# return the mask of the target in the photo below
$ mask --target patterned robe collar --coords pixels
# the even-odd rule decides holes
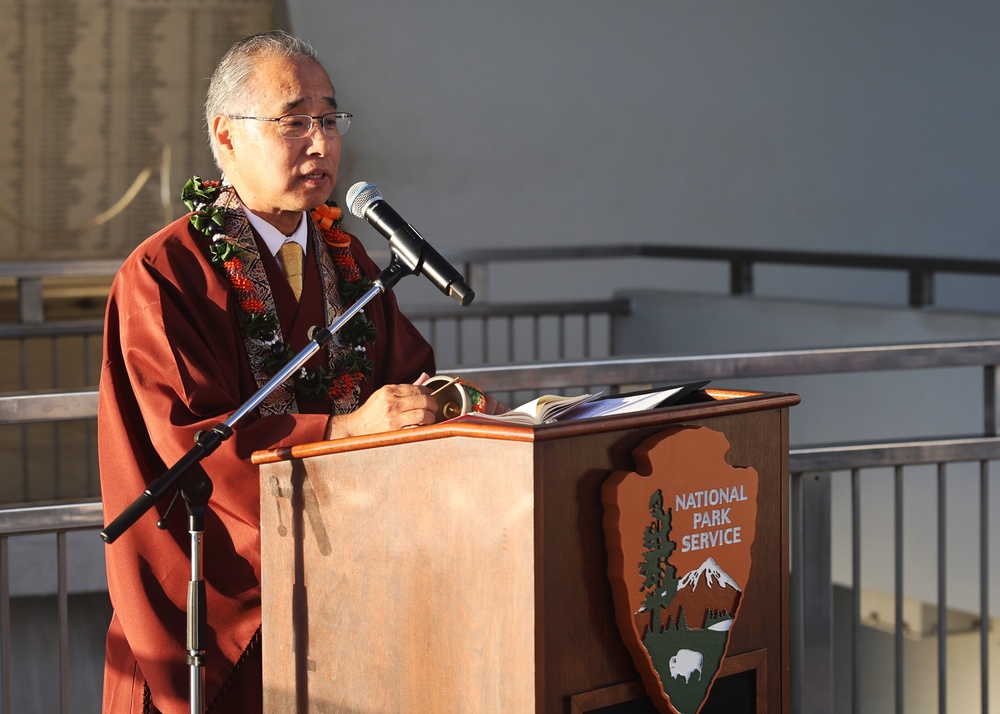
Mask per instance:
[[[251,226],[238,195],[231,187],[223,187],[213,204],[222,211],[223,221],[221,230],[212,239],[226,241],[240,249],[241,271],[256,294],[264,314],[275,315],[275,324],[279,324],[273,295]],[[267,383],[275,370],[269,371],[267,367],[278,356],[288,351],[282,343],[282,330],[251,330],[253,315],[245,309],[243,301],[237,300],[243,337],[252,373],[259,389]],[[331,324],[344,312],[345,306],[338,287],[338,272],[329,254],[322,236],[312,219],[307,213],[309,240],[317,259],[321,279],[326,327]],[[268,395],[258,408],[261,415],[299,412],[295,397],[297,381],[308,379],[312,376],[304,368]],[[337,333],[326,347],[326,374],[336,375],[341,372],[353,348],[342,341]],[[350,413],[358,408],[360,400],[360,382],[351,389],[331,400],[331,413],[336,414]],[[226,265],[226,271],[232,280],[231,270]]]

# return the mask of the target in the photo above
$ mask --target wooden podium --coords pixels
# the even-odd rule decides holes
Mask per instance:
[[[261,465],[264,711],[287,712],[416,713],[653,712],[615,622],[602,520],[601,485],[614,470],[634,468],[632,450],[646,439],[671,426],[704,426],[725,434],[731,446],[729,462],[754,468],[759,475],[757,534],[753,544],[753,565],[721,670],[702,712],[789,712],[788,535],[788,408],[799,401],[795,395],[707,390],[712,399],[637,414],[533,427],[449,422],[423,428],[256,453],[253,460]]]

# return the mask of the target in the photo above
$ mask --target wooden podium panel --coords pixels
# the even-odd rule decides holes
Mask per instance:
[[[706,426],[727,435],[731,463],[755,468],[760,475],[757,528],[751,573],[720,676],[751,673],[745,709],[727,706],[727,712],[789,712],[788,659],[787,410],[799,400],[795,396],[711,391],[714,401],[603,419],[530,427],[454,423],[254,454],[261,466],[263,625],[265,711],[300,712],[596,712],[612,705],[644,699],[637,671],[616,627],[602,522],[601,486],[613,470],[634,468],[632,449],[667,426]]]

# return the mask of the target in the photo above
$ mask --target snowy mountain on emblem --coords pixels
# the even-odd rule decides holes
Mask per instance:
[[[740,586],[709,556],[700,567],[685,574],[678,582],[676,593],[668,606],[660,613],[660,621],[668,626],[672,623],[675,628],[681,622],[682,612],[686,629],[701,629],[712,626],[725,617],[731,618],[735,616],[742,593]]]
[[[709,556],[698,569],[689,572],[681,578],[678,584],[678,590],[690,587],[692,593],[703,582],[709,589],[714,589],[716,583],[721,588],[731,587],[738,591],[742,591],[740,587],[716,562],[713,558]]]

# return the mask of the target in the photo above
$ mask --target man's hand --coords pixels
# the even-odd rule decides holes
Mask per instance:
[[[417,385],[403,384],[385,385],[373,393],[371,397],[353,413],[331,417],[327,429],[327,440],[390,431],[412,426],[425,425],[434,423],[438,404],[427,388]]]
[[[488,414],[493,415],[506,413],[510,409],[489,394],[484,394],[486,401],[485,413]]]

